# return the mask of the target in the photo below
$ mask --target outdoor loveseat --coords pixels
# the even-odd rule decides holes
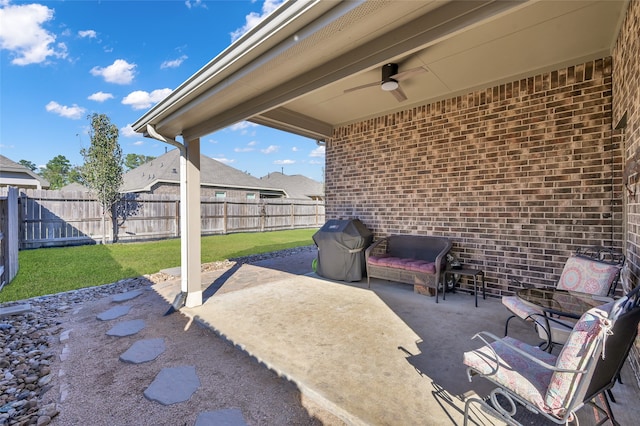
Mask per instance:
[[[436,295],[436,302],[438,302],[438,288],[443,279],[443,275],[446,268],[446,255],[453,245],[449,239],[442,237],[415,235],[392,235],[376,241],[365,250],[365,257],[368,285],[370,285],[370,278],[379,278],[413,285],[414,292],[425,295]]]

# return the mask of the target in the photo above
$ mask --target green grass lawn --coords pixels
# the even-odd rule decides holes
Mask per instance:
[[[19,300],[93,286],[111,283],[126,278],[155,273],[163,269],[180,265],[180,239],[138,243],[122,243],[107,245],[93,245],[59,248],[47,248],[19,251],[19,271],[15,279],[0,291],[0,302]],[[269,252],[295,247],[313,244],[312,236],[317,229],[303,229],[258,233],[245,233],[210,236],[201,238],[202,250],[201,259],[203,263],[218,261],[236,257]]]

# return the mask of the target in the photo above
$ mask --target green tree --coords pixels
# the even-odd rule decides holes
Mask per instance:
[[[37,168],[36,164],[35,164],[32,162],[27,160],[21,159],[18,163],[31,170],[31,171],[35,171]]]
[[[89,148],[80,150],[85,160],[82,169],[82,177],[84,182],[97,197],[102,207],[102,214],[103,232],[102,243],[106,244],[106,221],[109,216],[113,225],[115,218],[112,212],[112,207],[120,198],[120,188],[122,184],[123,164],[122,150],[118,142],[118,129],[105,114],[94,114],[87,117],[91,124],[90,138],[91,140]],[[116,241],[116,227],[112,225],[113,231],[113,241]]]
[[[130,153],[125,156],[124,165],[128,171],[148,162],[156,158],[157,157]]]
[[[40,171],[40,175],[50,182],[50,189],[58,189],[64,186],[68,183],[68,175],[72,166],[68,159],[62,155],[58,155],[47,163],[45,167]]]

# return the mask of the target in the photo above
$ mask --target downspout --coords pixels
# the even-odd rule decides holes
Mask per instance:
[[[186,146],[176,140],[160,134],[151,124],[147,124],[144,135],[178,148],[180,152],[180,219],[181,251],[181,291],[174,300],[172,306],[167,313],[168,314],[181,309],[185,304],[188,292],[188,274],[186,270],[187,266],[187,261],[186,263],[188,242],[183,233],[187,226],[186,222],[187,218],[186,191],[187,186],[186,177]]]

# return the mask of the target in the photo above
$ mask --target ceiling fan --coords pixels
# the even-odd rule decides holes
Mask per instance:
[[[382,66],[381,70],[382,80],[351,88],[345,90],[344,93],[350,92],[374,86],[379,85],[383,91],[389,92],[395,97],[398,102],[406,101],[407,97],[398,83],[416,75],[428,71],[423,67],[417,67],[402,72],[398,72],[398,64],[394,63],[389,63]]]

